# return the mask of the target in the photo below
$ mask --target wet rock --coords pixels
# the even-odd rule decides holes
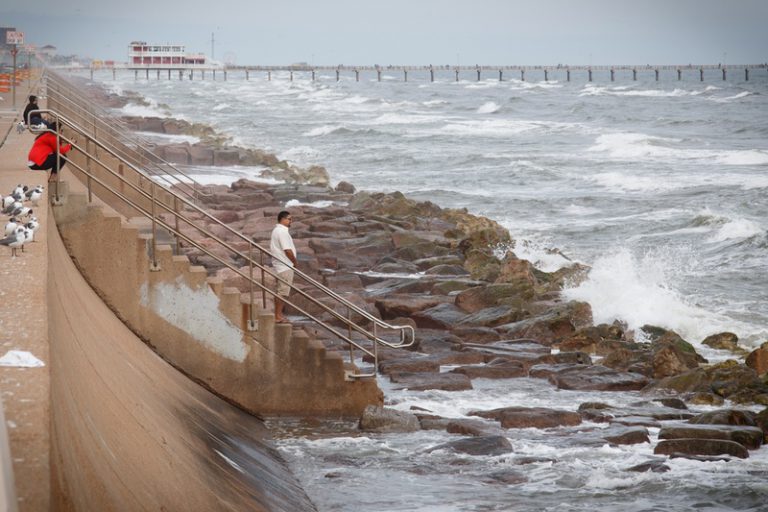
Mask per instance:
[[[474,436],[479,437],[493,435],[498,435],[499,431],[498,427],[481,420],[463,419],[449,420],[445,430],[449,433]]]
[[[716,425],[706,425],[702,424],[694,425],[681,425],[667,426],[662,428],[659,433],[659,439],[692,439],[725,440],[737,442],[746,448],[753,450],[758,448],[762,445],[763,439],[763,432],[760,428],[748,426]]]
[[[390,374],[390,380],[397,385],[396,389],[406,389],[417,391],[431,390],[458,391],[472,389],[471,380],[465,375],[449,373],[415,373],[401,372]]]
[[[686,401],[694,405],[711,405],[718,406],[724,404],[724,398],[720,396],[713,393],[707,392],[696,392],[692,393],[686,393],[684,397]]]
[[[506,437],[500,436],[481,436],[479,437],[469,438],[446,443],[430,448],[427,452],[444,449],[452,450],[458,452],[473,455],[493,456],[513,452],[513,447]]]
[[[519,305],[524,303],[526,299],[523,299],[520,290],[516,285],[508,283],[494,284],[484,286],[479,286],[465,290],[460,293],[456,296],[456,305],[467,312],[472,313],[501,304],[512,305],[516,303]]]
[[[699,414],[688,420],[690,424],[715,425],[746,426],[756,426],[755,415],[752,411],[733,409],[723,409]]]
[[[449,264],[440,264],[430,268],[425,271],[425,274],[429,275],[450,276],[461,276],[468,275],[468,272],[461,265]]]
[[[768,408],[755,415],[755,419],[756,425],[762,429],[764,433],[764,442],[768,444]]]
[[[340,181],[335,188],[336,191],[345,193],[354,194],[356,190],[354,186],[354,185],[345,181]]]
[[[552,343],[557,342],[571,335],[578,329],[592,323],[591,307],[587,303],[572,301],[553,308],[547,314],[500,326],[496,330],[511,338],[534,338],[541,342]]]
[[[628,416],[615,417],[609,421],[612,425],[614,424],[634,427],[661,428],[661,424],[660,422],[651,417],[645,416]]]
[[[442,303],[422,311],[414,312],[411,316],[419,327],[437,329],[448,329],[462,322],[466,316],[464,312],[451,303]]]
[[[230,166],[239,165],[240,161],[240,155],[238,151],[233,149],[214,149],[213,161],[215,166]]]
[[[710,347],[716,349],[734,351],[738,351],[738,337],[736,334],[728,332],[723,332],[706,337],[702,342],[702,344]]]
[[[559,389],[605,391],[624,391],[639,390],[648,385],[649,381],[644,375],[625,372],[620,372],[598,365],[587,366],[581,365],[574,365],[575,367],[569,371],[560,372],[549,376],[549,381]]]
[[[519,472],[512,470],[501,470],[489,474],[483,479],[486,483],[495,484],[513,485],[527,482],[528,481],[527,477]]]
[[[467,376],[471,379],[479,378],[500,379],[527,377],[527,371],[523,365],[517,361],[510,361],[503,358],[499,358],[489,362],[488,364],[480,366],[463,366],[452,370],[452,373],[459,373]]]
[[[501,339],[498,332],[491,328],[475,326],[461,326],[453,328],[451,333],[458,337],[464,342],[469,343],[479,343],[481,344],[497,342]]]
[[[396,372],[420,373],[431,372],[436,373],[440,371],[440,365],[436,360],[428,358],[409,358],[405,359],[393,359],[380,362],[378,366],[379,372],[386,375]]]
[[[765,375],[768,371],[768,342],[762,344],[759,348],[751,352],[746,358],[745,365],[751,368],[760,376]]]
[[[521,311],[513,309],[508,306],[497,306],[480,310],[474,313],[465,316],[461,321],[462,324],[467,325],[490,327],[500,325],[514,321],[519,320],[523,314]]]
[[[387,262],[378,264],[371,268],[371,272],[384,273],[414,274],[419,271],[418,270],[415,265],[409,262],[401,260],[391,262]]]
[[[569,363],[563,364],[538,364],[534,365],[529,368],[529,377],[534,378],[548,379],[553,375],[570,371],[577,371],[588,367],[585,365]]]
[[[654,399],[653,402],[658,402],[667,407],[675,409],[684,410],[688,409],[684,401],[678,398],[668,397],[670,398],[664,398]]]
[[[375,301],[375,306],[379,311],[384,320],[399,317],[411,317],[417,312],[422,311],[447,302],[451,302],[448,298],[439,296],[417,296],[402,294],[397,295],[389,295],[385,298],[379,299]]]
[[[653,384],[653,389],[671,389],[681,393],[690,392],[710,392],[725,398],[740,392],[744,398],[754,397],[768,392],[768,385],[759,379],[756,372],[752,369],[735,361],[730,360],[704,368],[697,368],[682,374],[662,379]]]
[[[508,253],[502,262],[498,276],[494,283],[506,283],[513,284],[517,289],[517,294],[522,298],[529,300],[533,298],[535,293],[535,288],[538,283],[534,273],[534,266],[528,261],[517,258],[512,253]]]
[[[446,430],[447,426],[452,420],[444,418],[421,417],[417,415],[419,418],[420,425],[422,430]]]
[[[663,461],[655,460],[657,461],[651,461],[644,463],[639,464],[626,469],[626,471],[637,472],[645,472],[662,473],[670,471],[670,467],[663,463]]]
[[[748,450],[740,444],[733,441],[724,440],[702,439],[674,439],[672,440],[665,440],[658,443],[654,450],[654,454],[670,455],[675,454],[692,455],[697,456],[702,455],[707,456],[728,455],[740,458],[749,458]]]
[[[646,443],[650,443],[649,435],[647,429],[643,427],[635,426],[631,427],[627,426],[612,425],[608,428],[598,432],[598,435],[603,439],[614,445],[626,445]]]
[[[420,270],[424,271],[442,265],[457,265],[461,266],[462,271],[459,275],[467,273],[463,266],[463,259],[458,255],[448,254],[441,256],[435,256],[419,259],[413,262]],[[477,284],[479,282],[468,280],[469,281]]]
[[[503,428],[552,428],[562,426],[574,426],[581,423],[581,416],[576,412],[545,408],[506,407],[487,411],[472,411],[467,415],[474,416],[478,416],[490,419],[497,419]]]
[[[377,406],[369,405],[364,410],[359,423],[359,428],[364,431],[379,432],[413,432],[421,429],[421,427],[416,416],[408,412],[385,408]]]

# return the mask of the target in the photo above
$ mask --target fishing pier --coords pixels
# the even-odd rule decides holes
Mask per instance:
[[[269,66],[253,65],[199,66],[154,65],[134,66],[91,67],[91,78],[96,69],[110,69],[115,79],[118,72],[133,71],[136,81],[140,78],[150,79],[151,74],[159,80],[164,77],[168,79],[200,79],[205,80],[207,76],[214,80],[220,77],[225,81],[233,74],[246,80],[261,77],[271,81],[275,73],[287,74],[290,81],[299,78],[315,81],[323,78],[338,81],[347,76],[354,76],[355,81],[360,81],[364,74],[370,77],[375,76],[377,81],[397,79],[435,82],[436,75],[445,80],[482,80],[490,77],[502,81],[511,79],[528,80],[556,80],[569,82],[577,77],[588,82],[607,79],[611,81],[652,77],[658,82],[662,75],[678,80],[689,79],[704,81],[706,77],[716,77],[726,81],[729,77],[749,81],[755,73],[768,70],[768,63],[731,65],[715,64],[660,65],[578,65],[574,66],[560,65],[551,66],[487,65],[462,66],[404,65],[359,65],[317,66],[306,64]]]

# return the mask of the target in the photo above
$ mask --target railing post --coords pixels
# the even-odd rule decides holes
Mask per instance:
[[[265,281],[264,258],[264,253],[260,251],[260,265],[261,269],[262,295],[262,308],[266,310],[266,296]]]
[[[88,202],[90,203],[93,201],[92,196],[91,159],[90,139],[86,139],[86,166],[87,176]]]
[[[248,256],[249,266],[249,317],[247,327],[249,331],[256,331],[256,325],[254,319],[254,314],[253,310],[255,306],[254,300],[253,277],[253,260],[252,253],[253,245],[249,243],[249,252]]]
[[[151,204],[152,226],[152,240],[151,244],[152,252],[152,263],[149,271],[159,271],[160,268],[157,262],[157,230],[155,184],[154,180],[150,180],[151,194]]]
[[[348,337],[351,341],[352,337],[352,326],[351,310],[347,305],[347,313],[348,311],[347,319]],[[354,346],[350,343],[348,343],[349,349],[350,364],[354,364]]]
[[[180,233],[179,224],[179,213],[178,198],[174,193],[174,212],[175,226],[176,248],[176,254],[179,255],[180,253],[180,249],[182,244],[182,240],[179,234]]]

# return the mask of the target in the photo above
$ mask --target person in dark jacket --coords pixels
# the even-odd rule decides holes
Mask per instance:
[[[66,162],[64,155],[71,150],[71,144],[62,145],[57,151],[57,137],[56,133],[58,129],[57,123],[53,122],[46,131],[37,136],[29,153],[28,158],[28,167],[32,170],[51,170],[49,181]]]
[[[31,113],[32,111],[39,110],[40,108],[37,103],[37,97],[34,95],[29,95],[29,102],[26,106],[23,113],[23,121],[27,126],[44,124],[44,125],[48,126],[48,124],[42,117],[40,113]]]

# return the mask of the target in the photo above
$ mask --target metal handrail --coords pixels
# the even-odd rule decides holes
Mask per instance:
[[[88,141],[105,151],[140,175],[144,175],[137,167],[121,158],[119,154],[97,140],[79,125],[56,111],[49,110],[43,111],[53,115],[57,122],[62,122],[87,139],[85,149],[70,138],[61,136],[62,129],[56,135],[70,143],[90,160],[94,161],[109,173],[143,197],[151,201],[152,211],[146,209],[113,188],[93,174],[89,168],[85,169],[73,162],[74,167],[88,177],[89,199],[92,186],[91,181],[95,181],[119,199],[152,220],[154,233],[158,224],[179,239],[183,240],[230,269],[248,282],[251,289],[251,316],[254,308],[253,285],[261,289],[265,302],[267,293],[272,296],[277,295],[261,282],[252,278],[254,266],[261,271],[262,281],[266,273],[278,281],[288,284],[262,263],[257,263],[252,256],[252,249],[271,256],[270,252],[185,199],[162,187],[163,192],[171,195],[213,222],[249,243],[248,254],[243,253],[185,216],[156,198],[155,187],[161,186],[151,179],[151,195],[111,169],[95,154],[90,154]],[[289,300],[285,301],[308,318],[345,342],[352,348],[357,348],[377,360],[378,345],[399,348],[412,345],[415,340],[415,332],[411,326],[393,326],[373,316],[295,268],[296,274],[342,306],[346,307],[349,316],[345,317],[337,311],[294,285],[289,285],[291,289],[349,328],[346,336]],[[203,235],[211,239],[231,253],[247,261],[249,265],[249,271],[247,275],[182,232],[177,226],[180,219]],[[396,344],[377,336],[377,328],[400,331],[400,342]],[[352,331],[361,335],[373,344],[373,350],[367,349],[352,339]],[[372,324],[372,332],[350,319],[353,311]],[[175,227],[164,221],[155,210],[156,206],[175,217]],[[153,237],[153,263],[156,263],[155,237]],[[375,369],[373,374],[355,374],[354,377],[366,377],[375,375]]]
[[[370,322],[384,329],[396,330],[400,331],[400,342],[395,344],[381,340],[382,344],[395,348],[409,346],[415,342],[415,332],[411,326],[398,326],[386,323],[344,298],[306,274],[294,268],[295,275],[304,280],[307,284],[316,289],[348,309]],[[163,189],[168,193],[172,194],[175,198],[182,201],[186,207],[190,208],[204,216],[207,220],[220,226],[220,227],[258,251],[271,257],[270,251],[262,247],[251,239],[234,229],[195,204],[180,197],[173,190]],[[131,166],[139,174],[146,176],[141,169]],[[410,341],[407,341],[408,335],[410,332]],[[105,117],[112,117],[105,112]],[[118,158],[118,155],[113,155]]]
[[[207,196],[206,187],[199,183],[187,173],[163,159],[146,147],[150,145],[148,140],[139,136],[128,128],[122,121],[113,117],[103,108],[85,100],[79,96],[67,81],[50,72],[46,76],[48,96],[52,93],[56,96],[55,100],[66,102],[70,107],[71,113],[77,116],[83,125],[92,125],[95,133],[97,123],[100,130],[109,134],[117,141],[121,142],[121,147],[113,145],[114,150],[124,152],[125,160],[131,160],[130,154],[134,154],[136,162],[140,164],[144,170],[171,186],[176,186],[180,192],[196,200],[198,196]],[[67,89],[68,95],[61,92],[56,88]],[[185,191],[187,187],[193,188],[191,193]],[[186,181],[178,178],[182,175]]]

